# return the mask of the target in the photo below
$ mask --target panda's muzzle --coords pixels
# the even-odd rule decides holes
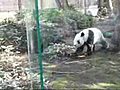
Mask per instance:
[[[75,47],[80,47],[76,44],[72,45]]]

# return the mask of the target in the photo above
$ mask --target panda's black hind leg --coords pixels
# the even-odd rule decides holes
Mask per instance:
[[[93,44],[92,49],[94,53],[95,51],[95,44]]]

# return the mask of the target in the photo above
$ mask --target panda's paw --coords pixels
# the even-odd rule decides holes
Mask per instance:
[[[87,52],[86,54],[87,56],[92,55],[92,52]]]

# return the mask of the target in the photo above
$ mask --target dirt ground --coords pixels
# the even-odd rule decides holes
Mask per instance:
[[[57,89],[55,90],[62,89],[72,90],[89,89],[107,89],[111,90],[115,89],[118,90],[120,87],[120,55],[115,53],[100,51],[102,52],[97,52],[90,56],[83,58],[72,58],[62,57],[57,60],[56,61],[56,62],[49,64],[49,69],[48,66],[45,66],[44,65],[46,74],[49,72],[49,76],[50,80],[49,86],[53,89]]]
[[[53,58],[49,61],[47,60],[43,60],[44,71],[45,87],[47,87],[49,89],[60,90],[58,89],[73,90],[81,90],[85,89],[90,90],[97,89],[101,89],[114,90],[112,89],[119,90],[120,88],[120,54],[118,53],[109,52],[104,50],[102,51],[97,51],[90,56],[82,57],[77,57],[61,56]],[[18,88],[26,89],[31,88],[31,80],[30,75],[32,76],[33,84],[33,88],[37,90],[40,85],[39,80],[39,71],[38,66],[39,68],[38,62],[36,59],[32,59],[31,63],[33,68],[33,71],[29,66],[30,64],[27,57],[29,56],[25,55],[19,55],[21,56],[16,55],[6,54],[10,57],[6,58],[3,54],[5,53],[2,53],[0,59],[2,60],[1,62],[2,66],[1,68],[2,70],[1,75],[3,71],[4,73],[6,74],[1,76],[1,79],[6,79],[0,84],[2,88],[4,84],[7,86],[14,88],[15,85],[17,86],[15,88],[20,87]],[[22,70],[20,69],[20,73],[15,71],[19,71],[19,67],[20,68],[22,68]],[[11,59],[15,59],[12,61],[11,63]],[[5,82],[9,82],[9,84],[7,83]],[[6,64],[3,63],[6,62]],[[10,75],[13,74],[12,76]]]

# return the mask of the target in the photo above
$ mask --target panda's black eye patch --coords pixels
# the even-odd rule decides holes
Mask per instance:
[[[80,44],[80,41],[78,39],[77,43]]]
[[[81,37],[85,36],[84,35],[83,31],[81,34]]]

